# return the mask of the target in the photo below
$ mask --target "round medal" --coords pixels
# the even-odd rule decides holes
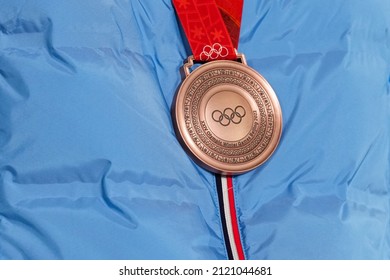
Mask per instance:
[[[243,63],[227,60],[211,61],[200,66],[190,73],[190,68],[194,65],[191,56],[184,66],[184,70],[187,76],[183,82],[177,94],[173,110],[176,133],[183,146],[196,162],[210,171],[230,175],[243,173],[255,168],[267,160],[277,147],[282,132],[282,116],[280,106],[274,91],[265,79],[253,69],[247,66],[244,58],[240,55]]]

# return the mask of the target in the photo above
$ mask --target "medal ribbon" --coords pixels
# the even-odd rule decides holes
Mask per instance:
[[[200,61],[208,61],[225,59],[226,60],[233,60],[237,59],[236,51],[238,44],[240,29],[243,4],[243,0],[172,0],[190,46],[195,60]]]

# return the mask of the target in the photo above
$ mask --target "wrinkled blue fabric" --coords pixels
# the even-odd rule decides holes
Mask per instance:
[[[51,1],[0,0],[0,259],[227,259],[224,243],[214,176],[193,163],[176,140],[170,114],[173,97],[181,81],[180,66],[189,53],[170,0],[83,0]],[[283,111],[284,129],[279,147],[269,161],[253,171],[234,177],[236,208],[245,257],[249,259],[390,259],[390,1],[323,0],[245,0],[239,50],[246,55],[248,63],[268,80],[277,94]]]

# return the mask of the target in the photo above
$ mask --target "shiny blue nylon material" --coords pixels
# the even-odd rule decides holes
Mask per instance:
[[[191,161],[175,138],[170,113],[173,97],[181,81],[179,71],[184,59],[190,54],[185,44],[170,0],[122,0],[14,1],[0,0],[0,259],[227,259],[224,243],[214,176]],[[278,96],[283,111],[284,129],[279,147],[269,161],[257,169],[234,178],[237,214],[245,257],[249,259],[390,259],[390,2],[386,0],[365,1],[311,0],[245,0],[239,50],[245,54],[249,65],[260,72],[272,85]]]

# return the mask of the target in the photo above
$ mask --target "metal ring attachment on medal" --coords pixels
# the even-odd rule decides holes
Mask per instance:
[[[177,94],[174,105],[174,121],[176,133],[184,148],[196,162],[205,168],[213,172],[232,175],[246,172],[255,168],[265,162],[275,150],[279,142],[282,129],[282,115],[279,103],[276,95],[269,83],[256,71],[243,63],[227,60],[207,62],[190,73],[183,82]]]

